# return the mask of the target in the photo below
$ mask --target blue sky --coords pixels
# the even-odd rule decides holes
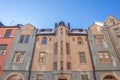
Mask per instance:
[[[71,25],[71,28],[81,28],[85,29],[94,23],[94,21],[105,21],[108,15],[111,14],[117,18],[118,19],[120,19],[120,10],[119,3],[120,5],[120,0],[0,0],[0,21],[6,25],[21,24],[25,24],[30,23],[37,27],[38,28],[54,28],[54,23],[57,22],[63,21],[67,24],[69,21]]]

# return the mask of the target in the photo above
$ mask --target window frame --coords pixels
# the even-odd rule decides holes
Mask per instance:
[[[6,44],[0,44],[0,48],[1,46],[3,48],[4,46],[4,49],[0,49],[0,56],[6,55],[5,54],[6,50],[8,45]],[[1,55],[1,53],[2,53],[2,54]]]
[[[11,32],[12,34],[12,29],[7,29],[5,34],[4,37],[6,38],[10,38]],[[9,31],[10,31],[10,32],[9,33]]]
[[[77,40],[77,44],[79,45],[83,45],[83,38],[82,37],[78,37]]]
[[[45,64],[46,54],[45,52],[40,52],[39,55],[38,63],[41,64]],[[42,54],[44,55],[41,55]],[[42,56],[44,57],[41,57]],[[42,59],[44,60],[41,60]],[[42,61],[42,62],[41,63],[41,61]]]
[[[71,62],[67,62],[67,70],[71,70]]]
[[[57,61],[55,62],[53,62],[53,70],[57,70]]]
[[[87,60],[85,52],[79,52],[79,58],[80,64],[87,64]],[[81,55],[82,54],[84,55]]]
[[[12,59],[12,63],[17,63],[21,64],[24,63],[25,53],[27,52],[23,51],[16,51],[15,50],[14,55]],[[19,59],[17,62],[18,57]],[[22,60],[23,61],[20,60],[21,58]]]
[[[36,76],[36,80],[44,80],[44,74],[37,74]],[[37,78],[40,77],[41,77],[41,79]]]
[[[98,51],[98,58],[100,63],[107,63],[105,64],[110,63],[111,63],[111,59],[110,55],[108,51]],[[106,54],[107,54],[107,55],[106,56]]]
[[[89,74],[82,74],[81,77],[82,80],[89,80],[88,75]]]
[[[96,44],[105,44],[106,43],[104,35],[94,35],[94,39]]]
[[[19,40],[18,43],[22,44],[23,43],[27,43],[25,44],[29,43],[30,37],[30,35],[23,35],[23,34],[19,36]],[[28,37],[28,38],[27,39],[27,37]],[[22,40],[21,41],[21,39],[22,39]]]
[[[47,38],[45,37],[43,37],[41,43],[42,45],[46,45],[47,43]]]

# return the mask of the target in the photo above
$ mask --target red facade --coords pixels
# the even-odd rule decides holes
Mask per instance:
[[[14,26],[8,27],[4,26],[6,27],[0,27],[0,78],[2,76],[3,68],[4,64],[10,49],[12,42],[13,39],[15,35],[16,31],[16,30],[19,28]]]

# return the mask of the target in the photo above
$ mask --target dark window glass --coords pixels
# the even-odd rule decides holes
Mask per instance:
[[[28,43],[29,41],[30,35],[27,35],[25,39],[25,43]]]
[[[67,70],[70,70],[71,68],[71,63],[69,62],[67,62]]]
[[[12,31],[13,30],[9,29],[6,31],[5,38],[9,38]]]
[[[4,55],[4,54],[6,50],[7,45],[0,45],[0,55]]]
[[[47,44],[47,38],[43,38],[42,40],[42,44]]]
[[[21,35],[19,41],[19,43],[23,43],[24,39],[24,37],[25,36]]]

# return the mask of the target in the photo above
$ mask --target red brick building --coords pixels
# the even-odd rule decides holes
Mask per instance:
[[[19,28],[15,26],[0,26],[0,78],[2,75],[3,70],[2,72],[2,70],[7,56],[12,43],[12,41],[16,32],[16,30]]]

